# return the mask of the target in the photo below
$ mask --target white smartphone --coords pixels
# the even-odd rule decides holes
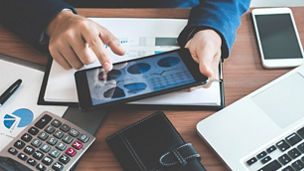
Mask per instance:
[[[288,8],[266,8],[262,9],[256,9],[252,10],[252,14],[253,22],[262,61],[262,65],[266,68],[279,68],[292,67],[300,65],[304,63],[304,59],[302,46],[291,10]]]

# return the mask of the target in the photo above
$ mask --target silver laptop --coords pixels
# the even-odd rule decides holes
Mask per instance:
[[[231,170],[239,171],[248,170],[252,171],[295,170],[304,170],[304,64],[250,94],[198,123],[197,128],[198,133],[217,153],[223,160]]]

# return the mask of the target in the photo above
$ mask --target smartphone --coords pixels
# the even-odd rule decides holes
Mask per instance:
[[[154,55],[118,63],[113,65],[113,69],[109,72],[105,73],[102,67],[98,67],[79,71],[75,73],[75,77],[78,96],[80,108],[86,110],[97,108],[108,107],[112,105],[118,104],[166,93],[204,84],[205,84],[208,78],[200,73],[198,64],[193,60],[188,49],[179,49],[176,50]]]
[[[303,51],[302,47],[293,16],[292,11],[288,8],[265,8],[263,9],[256,9],[252,10],[253,23],[256,35],[260,53],[262,64],[265,68],[279,68],[292,67],[300,65],[304,63]]]

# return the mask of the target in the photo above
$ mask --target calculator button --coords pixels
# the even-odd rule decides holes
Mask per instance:
[[[57,158],[60,154],[60,152],[54,149],[49,152],[49,153],[52,157]]]
[[[46,169],[46,167],[41,164],[39,164],[35,167],[40,171],[45,171]]]
[[[65,135],[62,140],[64,142],[68,144],[69,144],[74,140],[71,136],[67,135]]]
[[[48,126],[45,130],[45,132],[50,133],[48,134],[52,134],[55,130],[56,129],[52,126]]]
[[[25,143],[20,140],[19,140],[15,142],[14,146],[19,149],[22,149],[25,145]]]
[[[70,127],[68,125],[64,124],[59,128],[63,131],[66,132],[70,130]]]
[[[28,158],[25,154],[21,153],[19,153],[18,158],[24,161]]]
[[[26,160],[28,161],[26,162],[32,166],[35,166],[37,164],[36,160],[29,158],[31,159]]]
[[[51,145],[55,145],[56,144],[58,140],[56,138],[52,137],[50,137],[47,141],[47,143]]]
[[[72,157],[76,154],[76,150],[72,148],[68,148],[66,151],[66,155],[67,154]]]
[[[45,127],[52,119],[52,117],[46,114],[34,125],[37,127],[41,129]]]
[[[37,135],[39,131],[37,128],[33,127],[31,127],[28,131],[29,133],[33,135]]]
[[[8,152],[13,155],[15,155],[19,152],[14,148],[12,147],[8,149]]]
[[[24,141],[27,142],[31,141],[32,137],[32,136],[26,133],[20,138]]]
[[[67,164],[70,160],[70,158],[68,156],[64,155],[62,155],[59,159],[59,161],[63,163],[63,164]]]
[[[35,151],[33,155],[34,158],[38,160],[42,159],[44,155],[43,153],[39,151]]]
[[[50,151],[51,147],[49,145],[45,144],[41,146],[40,149],[41,150],[46,153]]]
[[[77,137],[79,134],[80,133],[76,130],[75,129],[71,129],[69,132],[70,135],[74,137]]]
[[[61,163],[57,162],[52,166],[52,170],[53,169],[56,171],[61,171],[64,167]]]
[[[89,137],[88,136],[84,134],[79,134],[81,135],[77,138],[84,143],[86,143],[89,139]]]
[[[53,125],[53,126],[58,128],[61,124],[62,123],[58,120],[56,119],[52,121],[51,125]]]
[[[48,138],[48,134],[44,132],[42,132],[37,136],[42,140],[46,140]]]
[[[76,140],[76,141],[73,142],[72,147],[73,147],[78,150],[80,150],[82,148],[83,144],[81,142]]]
[[[35,150],[34,149],[34,148],[30,146],[26,146],[24,149],[24,152],[29,155],[33,154]]]
[[[37,139],[35,139],[31,142],[31,146],[32,144],[33,146],[38,148],[38,146],[39,148],[42,143],[41,140]]]
[[[53,159],[50,157],[47,156],[43,158],[42,163],[48,166],[49,165],[53,162]]]
[[[67,145],[63,144],[65,143],[59,142],[56,146],[56,148],[62,151],[64,151],[67,147]]]
[[[63,137],[64,133],[62,131],[58,130],[54,133],[54,136],[59,139],[61,139]]]

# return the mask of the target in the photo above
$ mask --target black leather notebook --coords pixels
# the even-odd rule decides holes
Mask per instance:
[[[206,171],[200,162],[200,156],[190,143],[186,143],[168,119],[162,112],[156,112],[144,119],[135,123],[124,129],[108,137],[106,141],[114,153],[124,170],[129,171],[194,171]]]

